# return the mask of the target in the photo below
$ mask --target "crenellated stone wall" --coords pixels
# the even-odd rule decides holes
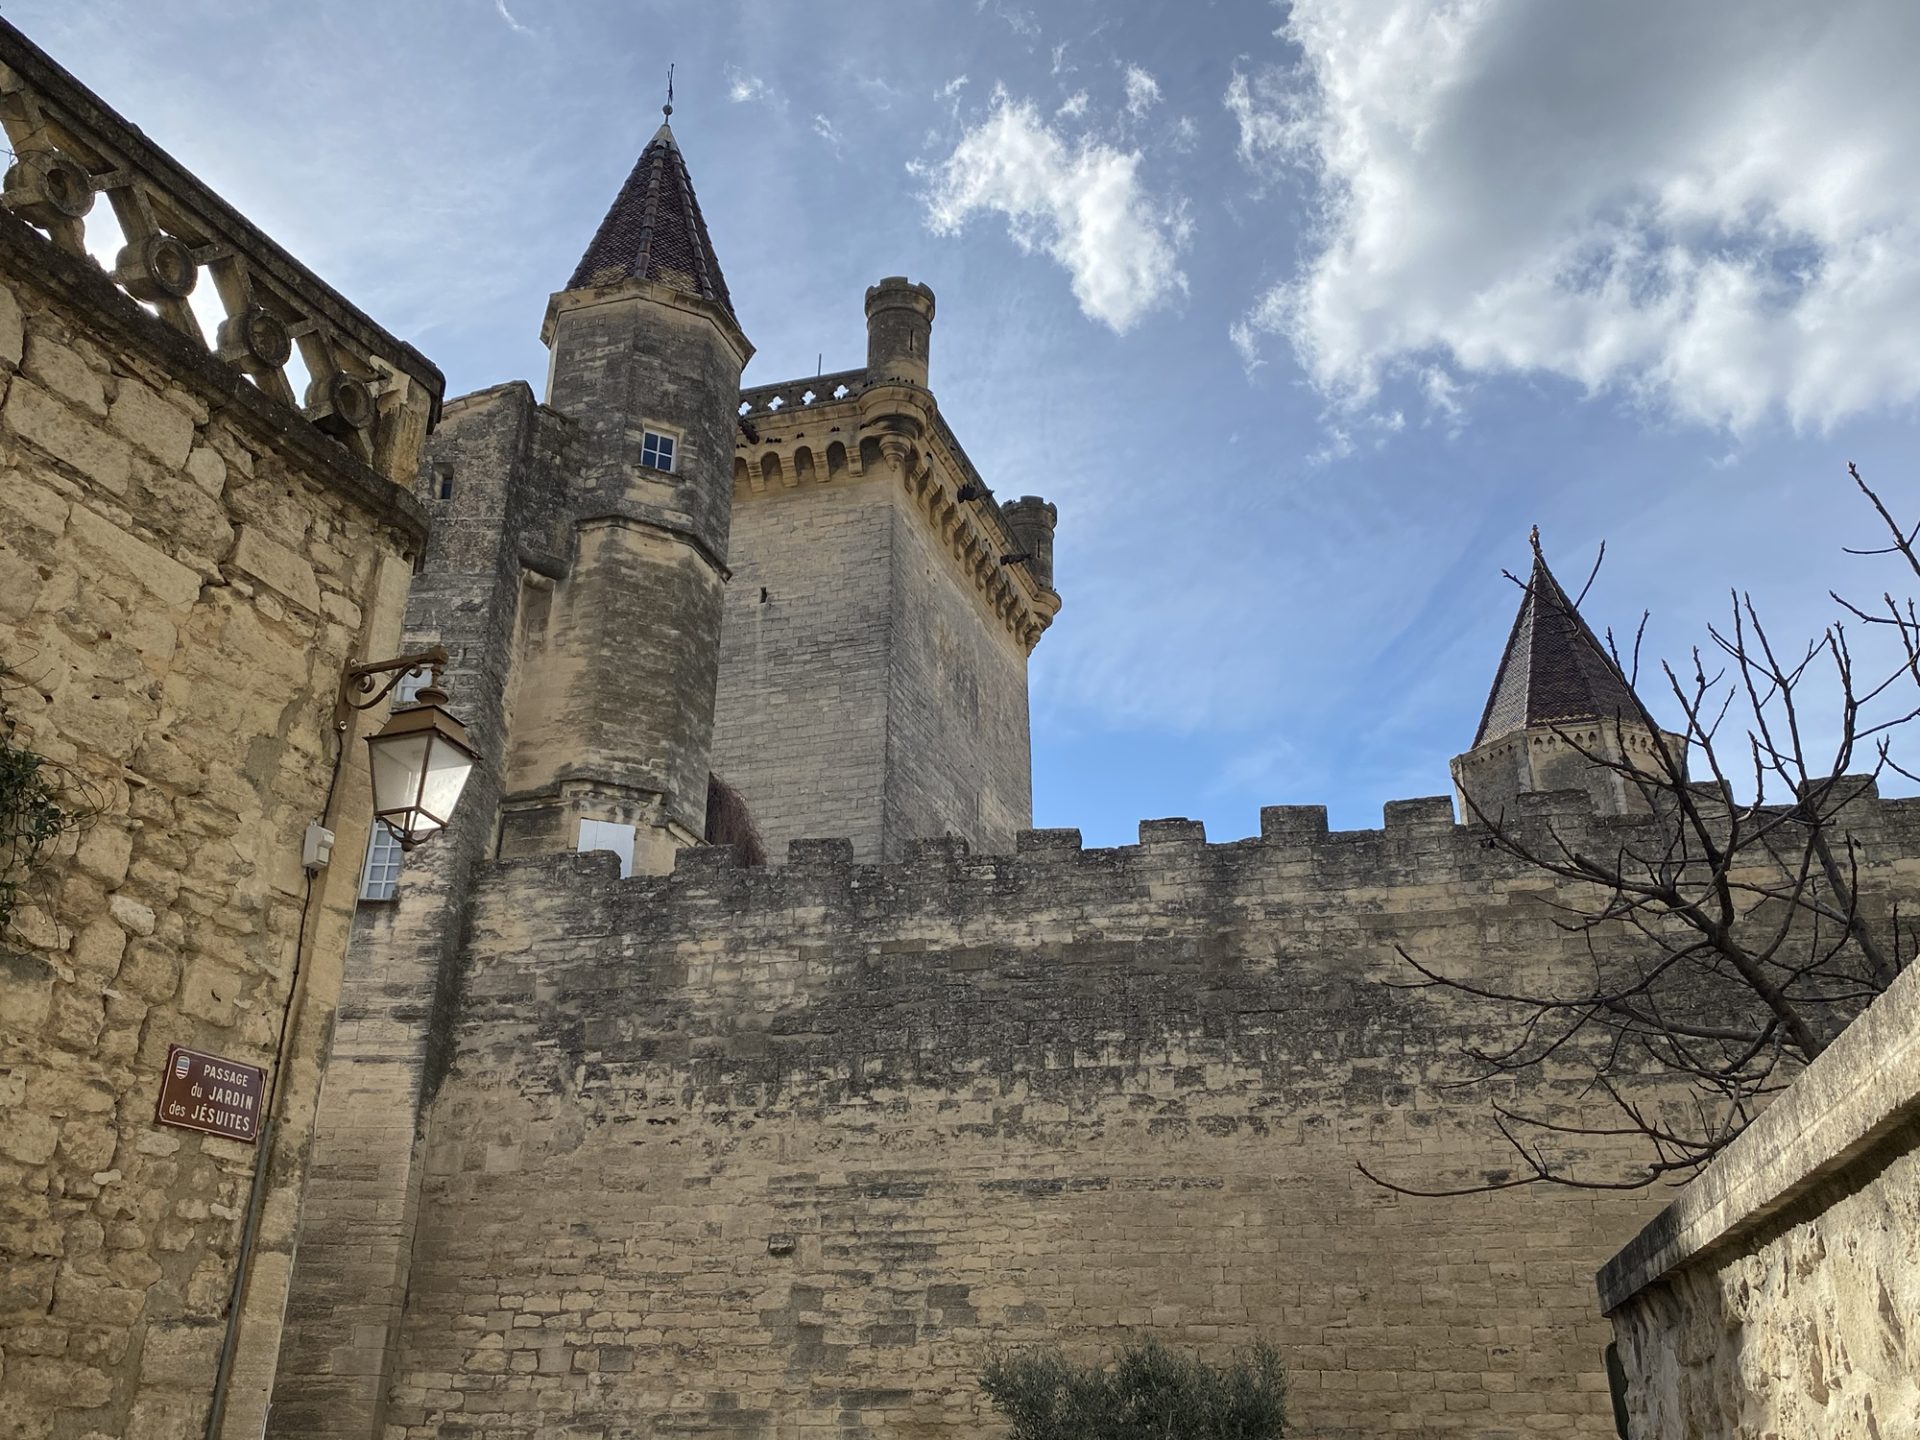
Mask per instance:
[[[385,1433],[392,1436],[947,1434],[988,1423],[974,1381],[992,1346],[1057,1339],[1085,1355],[1145,1330],[1216,1353],[1266,1335],[1286,1356],[1299,1434],[1312,1437],[1612,1435],[1602,1322],[1585,1278],[1659,1203],[1656,1196],[1531,1188],[1435,1200],[1398,1196],[1366,1181],[1355,1162],[1423,1188],[1468,1185],[1509,1175],[1514,1157],[1490,1130],[1486,1091],[1452,1089],[1461,1045],[1493,1039],[1499,1017],[1451,994],[1386,988],[1396,942],[1458,973],[1537,983],[1580,957],[1547,908],[1554,884],[1492,849],[1439,799],[1389,806],[1384,830],[1329,834],[1317,807],[1267,810],[1261,838],[1212,846],[1190,821],[1148,822],[1138,846],[1083,851],[1074,831],[1024,832],[1014,855],[974,856],[954,842],[923,842],[899,865],[856,865],[847,841],[796,842],[786,866],[742,870],[725,849],[686,851],[672,876],[621,881],[604,855],[503,863],[479,877],[448,1075],[424,1116],[425,1175]],[[1920,854],[1920,805],[1866,801],[1856,825],[1884,883],[1899,856]],[[1521,823],[1618,840],[1636,821],[1592,818],[1583,795],[1527,796]],[[1567,1121],[1591,1117],[1572,1064],[1527,1088],[1528,1110]]]

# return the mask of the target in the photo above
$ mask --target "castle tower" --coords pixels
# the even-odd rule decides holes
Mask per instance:
[[[752,389],[740,395],[731,558],[715,735],[715,771],[740,791],[776,861],[795,837],[848,837],[862,863],[902,858],[916,839],[958,835],[979,849],[1004,850],[1032,823],[1027,658],[1061,604],[1052,577],[1053,506],[1034,498],[1001,508],[953,433],[927,384],[935,295],[926,284],[890,276],[866,291],[867,366]]]
[[[703,838],[723,590],[726,583],[738,380],[752,349],[740,328],[680,150],[668,123],[662,123],[619,192],[565,289],[551,298],[541,336],[552,352],[547,404],[573,422],[576,448],[567,502],[572,533],[567,572],[525,606],[500,833],[502,856],[572,849],[583,840],[582,822],[635,830],[631,863],[640,872],[670,869],[673,849]]]
[[[1533,532],[1533,568],[1471,748],[1450,762],[1463,820],[1475,821],[1475,808],[1490,821],[1509,811],[1518,794],[1561,790],[1586,790],[1600,814],[1619,814],[1645,810],[1645,801],[1630,779],[1590,759],[1627,760],[1653,775],[1660,774],[1659,747],[1628,681],[1550,571]],[[1667,750],[1685,767],[1686,738],[1659,731]]]

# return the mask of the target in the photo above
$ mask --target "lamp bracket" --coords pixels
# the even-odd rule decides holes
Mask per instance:
[[[448,697],[442,685],[444,667],[450,662],[450,653],[443,645],[435,644],[427,649],[382,661],[349,664],[343,673],[335,708],[335,728],[344,731],[353,712],[371,709],[391,694],[405,675],[424,666],[430,669],[430,681],[417,692],[417,698],[425,703],[445,705]],[[382,685],[376,677],[388,676]]]

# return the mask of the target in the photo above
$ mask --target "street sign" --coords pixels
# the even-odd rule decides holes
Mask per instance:
[[[155,1122],[251,1143],[259,1138],[265,1073],[261,1068],[175,1045],[169,1049],[156,1111]]]

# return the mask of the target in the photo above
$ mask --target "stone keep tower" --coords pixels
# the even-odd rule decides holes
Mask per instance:
[[[1627,680],[1550,571],[1534,531],[1532,571],[1471,748],[1450,762],[1463,821],[1473,822],[1475,805],[1489,820],[1511,811],[1519,794],[1584,789],[1600,814],[1644,812],[1644,800],[1629,778],[1587,758],[1626,761],[1657,775],[1659,747]],[[1669,753],[1684,766],[1687,745],[1684,736],[1658,732]]]
[[[912,840],[955,834],[983,849],[1006,851],[1032,819],[1026,659],[1060,606],[1052,575],[1055,508],[1031,496],[1001,507],[962,449],[927,385],[935,296],[927,285],[892,276],[867,290],[867,366],[743,392],[734,473],[733,564],[722,643],[714,765],[743,795],[776,860],[794,837],[848,837],[861,863],[903,858]]]
[[[501,826],[502,857],[575,848],[583,820],[636,828],[633,867],[646,872],[671,868],[673,849],[704,838],[715,682],[732,502],[733,439],[740,372],[753,350],[741,332],[682,157],[669,126],[663,122],[609,210],[566,288],[551,300],[541,336],[552,352],[547,404],[575,422],[578,459],[567,500],[573,532],[569,573],[525,608]]]

